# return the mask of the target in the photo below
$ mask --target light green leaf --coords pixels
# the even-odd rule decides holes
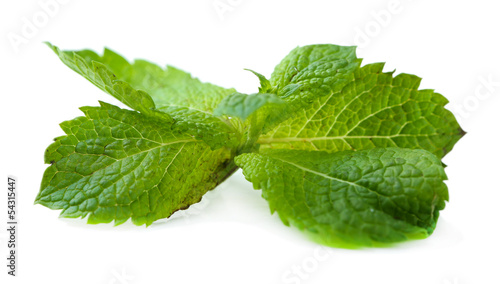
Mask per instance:
[[[270,79],[270,83],[276,90],[276,94],[282,98],[298,106],[307,106],[313,99],[327,95],[342,88],[351,78],[350,74],[359,67],[361,60],[356,57],[355,51],[356,47],[352,46],[342,46],[327,44],[311,45],[296,48],[289,53],[276,67]]]
[[[194,136],[197,139],[203,140],[206,143],[214,150],[224,146],[231,148],[235,148],[239,145],[241,137],[241,130],[238,126],[238,122],[234,119],[230,120],[226,119],[222,119],[213,115],[186,107],[168,106],[157,109],[168,114],[175,120],[175,128]]]
[[[134,73],[133,84],[137,83],[138,88],[144,88],[152,97],[158,108],[169,106],[186,107],[206,113],[211,113],[224,97],[237,91],[233,89],[227,89],[208,83],[203,83],[196,78],[193,78],[190,74],[171,66],[163,69],[155,65],[143,60],[136,60],[133,65]]]
[[[97,61],[91,61],[97,59],[98,55],[89,50],[84,50],[80,52],[62,51],[57,47],[47,43],[47,44],[58,56],[64,64],[91,82],[102,90],[110,94],[123,103],[133,109],[145,113],[152,114],[155,107],[155,105],[151,97],[144,91],[136,89],[127,82],[119,80],[108,68],[107,66]],[[169,116],[163,115],[165,119]]]
[[[120,55],[109,49],[105,49],[102,56],[90,50],[86,50],[71,52],[64,52],[65,54],[74,53],[78,58],[82,58],[86,63],[90,65],[94,62],[100,66],[104,66],[120,80],[126,82],[135,88],[143,91],[149,94],[156,105],[157,109],[169,106],[185,107],[207,113],[211,113],[214,109],[225,96],[235,92],[235,89],[227,89],[208,83],[202,83],[197,78],[193,78],[190,74],[171,66],[164,69],[155,64],[149,62],[145,60],[135,60],[132,64]],[[72,66],[65,62],[70,68]]]
[[[273,94],[262,93],[258,93],[249,95],[239,93],[235,93],[224,98],[218,106],[214,111],[214,115],[218,116],[225,115],[236,117],[246,120],[251,114],[265,106],[272,110],[274,112],[278,112],[286,106],[286,103],[277,96]]]
[[[60,57],[65,64],[98,86],[134,109],[153,115],[171,117],[177,122],[175,126],[193,135],[198,139],[202,139],[214,149],[224,146],[235,147],[238,142],[235,126],[229,121],[212,115],[213,108],[226,96],[236,91],[232,89],[226,89],[207,83],[202,83],[187,73],[173,67],[165,69],[144,60],[137,60],[131,63],[115,52],[106,48],[102,56],[90,50],[72,51],[61,51],[56,47],[48,44]],[[123,97],[129,94],[134,95],[139,94],[150,101],[147,102],[139,101],[129,102]],[[123,92],[110,92],[108,85],[114,85],[113,90],[123,90]],[[95,66],[96,72],[87,66]],[[94,72],[100,76],[95,78]],[[156,107],[157,111],[152,111]]]
[[[221,182],[236,169],[232,157],[234,151],[225,147],[213,151],[207,144],[184,132],[178,130],[173,124],[157,118],[102,103],[100,107],[86,107],[80,108],[86,115],[60,124],[67,136],[57,137],[54,143],[47,148],[44,161],[51,164],[45,172],[36,202],[52,209],[62,209],[61,216],[75,218],[88,216],[88,223],[106,223],[114,220],[116,224],[120,224],[131,218],[133,223],[139,225],[149,225],[155,220],[168,217],[176,211],[187,208],[192,204],[200,201],[202,196]]]
[[[370,150],[329,153],[315,151],[283,150],[267,150],[260,153],[243,154],[235,158],[236,164],[241,167],[246,178],[251,181],[256,189],[262,189],[263,196],[269,203],[272,212],[277,212],[286,225],[291,224],[313,236],[316,240],[327,245],[347,247],[366,246],[378,246],[389,243],[426,237],[434,231],[439,214],[439,210],[443,209],[448,198],[447,188],[443,181],[446,177],[440,160],[427,151],[396,148],[379,148]]]
[[[330,92],[330,95],[315,98],[308,108],[304,108],[302,112],[282,123],[258,140],[262,147],[327,151],[331,152],[347,150],[360,150],[381,147],[421,148],[429,151],[441,158],[452,149],[454,145],[464,134],[452,113],[443,107],[449,102],[441,95],[431,90],[418,90],[421,79],[415,75],[403,74],[393,77],[392,73],[382,73],[384,63],[365,65],[353,73],[353,81],[340,90]]]

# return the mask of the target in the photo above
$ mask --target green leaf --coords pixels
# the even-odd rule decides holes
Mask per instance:
[[[107,223],[114,220],[116,224],[120,224],[131,218],[133,223],[139,225],[149,225],[155,220],[168,217],[177,210],[185,209],[194,203],[199,202],[202,196],[221,182],[236,169],[233,162],[233,150],[223,147],[214,151],[207,144],[184,132],[178,130],[173,123],[151,116],[119,108],[102,102],[100,107],[81,107],[86,117],[80,117],[60,124],[66,135],[56,138],[54,143],[47,148],[44,161],[51,164],[45,171],[39,193],[35,202],[53,209],[62,209],[61,216],[75,218],[88,216],[88,223]]]
[[[392,73],[382,73],[384,63],[377,63],[364,66],[354,72],[352,82],[337,91],[331,90],[330,95],[315,98],[307,108],[281,124],[258,140],[262,147],[326,151],[331,152],[347,150],[360,150],[378,147],[387,147],[418,148],[427,150],[441,158],[452,149],[454,145],[464,134],[452,113],[443,107],[449,102],[441,95],[431,90],[418,90],[421,79],[415,75],[403,74],[393,77]]]
[[[235,92],[235,89],[227,89],[208,83],[203,83],[189,74],[172,66],[168,66],[164,69],[155,64],[149,62],[145,60],[135,60],[132,64],[120,55],[109,49],[105,49],[103,55],[101,56],[94,52],[89,50],[62,52],[64,58],[64,54],[74,54],[78,61],[82,61],[90,66],[94,64],[103,68],[120,80],[126,82],[135,88],[146,92],[152,99],[157,108],[162,108],[170,106],[185,107],[207,113],[211,113],[214,109],[225,96]],[[73,67],[73,63],[63,59],[63,62],[76,71]],[[53,47],[54,51],[58,50],[57,47]],[[62,54],[59,50],[58,54]]]
[[[439,213],[445,206],[445,202],[448,198],[447,188],[443,181],[446,177],[440,160],[428,151],[397,148],[378,148],[369,150],[328,153],[316,151],[282,150],[267,150],[260,153],[243,154],[235,158],[236,164],[241,167],[246,178],[251,181],[256,189],[262,189],[262,195],[269,203],[272,212],[277,212],[286,225],[291,224],[313,236],[317,241],[332,246],[350,247],[363,246],[379,246],[390,243],[427,237],[435,228]]]
[[[231,148],[237,148],[240,142],[241,131],[236,121],[232,120],[222,119],[213,115],[186,107],[168,106],[157,109],[168,114],[175,120],[175,128],[194,136],[197,139],[203,140],[206,143],[214,150],[224,146]]]
[[[211,113],[215,107],[219,104],[222,99],[232,93],[237,91],[233,89],[227,89],[208,83],[203,83],[196,78],[193,78],[190,74],[171,66],[163,69],[153,64],[143,60],[136,60],[132,66],[134,72],[132,84],[136,85],[140,88],[144,88],[152,97],[158,108],[169,106],[186,107],[206,113]]]
[[[143,60],[137,60],[131,63],[115,52],[106,48],[102,56],[90,50],[72,51],[62,51],[48,43],[51,48],[58,54],[63,62],[77,72],[133,109],[159,116],[172,117],[176,122],[176,127],[193,135],[198,139],[202,139],[214,149],[224,146],[234,147],[238,144],[237,129],[231,122],[211,115],[213,108],[226,96],[236,91],[232,89],[226,89],[207,83],[202,83],[185,72],[170,66],[165,70],[154,64]],[[147,102],[138,101],[131,103],[124,97],[128,94],[139,94],[148,99]],[[127,92],[110,92],[108,85],[119,86]],[[95,71],[87,66],[97,66]],[[95,73],[102,77],[96,77]],[[152,111],[156,107],[157,111]]]
[[[327,44],[311,45],[302,47],[298,47],[293,50],[277,65],[270,79],[270,83],[276,90],[276,94],[282,98],[298,106],[307,106],[314,98],[325,96],[340,89],[349,81],[351,73],[360,66],[361,60],[356,57],[355,51],[356,47],[352,46],[342,46]]]
[[[110,94],[123,103],[133,109],[145,113],[152,114],[155,107],[155,105],[152,99],[146,92],[133,88],[128,82],[122,81],[117,79],[116,75],[111,72],[106,65],[94,60],[98,59],[98,55],[89,50],[84,50],[80,52],[62,51],[57,47],[47,43],[47,44],[58,56],[64,64],[91,82],[102,90]],[[164,115],[164,119],[168,116]]]
[[[251,114],[265,106],[275,112],[280,109],[283,109],[286,103],[277,96],[273,94],[261,93],[254,94],[248,95],[239,93],[235,93],[224,98],[218,106],[214,111],[214,115],[218,116],[223,115],[233,116],[241,118],[242,120],[246,120]]]

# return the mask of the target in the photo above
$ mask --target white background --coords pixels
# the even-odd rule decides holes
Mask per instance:
[[[500,207],[499,168],[500,77],[499,8],[495,1],[412,1],[408,0],[322,1],[252,1],[248,0],[150,1],[61,1],[45,20],[42,5],[45,1],[3,1],[0,8],[1,148],[0,221],[6,223],[6,176],[10,174],[18,177],[19,215],[19,231],[18,278],[6,276],[7,235],[3,225],[0,234],[0,283],[377,283],[428,283],[433,284],[500,283],[500,252],[499,231]],[[42,42],[47,40],[65,49],[91,48],[100,52],[106,45],[130,59],[143,58],[162,65],[167,63],[188,71],[202,80],[248,93],[257,92],[257,78],[242,68],[249,68],[269,76],[276,64],[295,46],[319,43],[359,45],[358,54],[367,63],[386,61],[386,71],[413,73],[423,78],[421,88],[431,88],[445,95],[467,134],[444,160],[449,180],[450,202],[442,213],[435,233],[426,240],[403,243],[392,248],[352,250],[323,248],[310,241],[294,229],[283,226],[276,215],[270,216],[267,204],[239,172],[222,185],[205,196],[202,202],[168,220],[158,221],[149,228],[133,226],[129,223],[116,227],[111,224],[87,225],[83,219],[58,219],[58,212],[33,204],[44,170],[43,153],[54,137],[62,135],[58,123],[81,115],[78,106],[97,105],[98,100],[120,105],[115,99],[101,91],[62,64]],[[230,5],[228,10],[217,10],[214,5]],[[27,31],[28,22],[35,24],[36,30]]]

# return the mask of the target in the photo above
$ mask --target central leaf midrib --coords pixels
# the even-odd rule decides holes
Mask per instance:
[[[328,175],[299,165],[289,161],[274,157],[272,157],[272,158],[291,165],[300,169],[307,172],[332,180],[351,185],[353,186],[362,188],[374,193],[380,196],[387,197],[389,197],[381,194],[380,193],[369,188],[355,183],[350,181],[341,179],[334,177]]]
[[[140,154],[147,152],[149,152],[155,149],[170,145],[181,143],[197,142],[197,140],[191,139],[187,139],[183,140],[179,140],[168,143],[160,143],[160,145],[135,153],[131,155],[129,155],[121,159],[118,159],[111,157],[110,158],[117,160],[110,164],[105,167],[99,169],[85,176],[90,176],[99,171],[103,170],[116,163],[117,162],[121,161]],[[109,157],[108,155],[105,156],[107,156]]]
[[[438,133],[430,133],[428,134],[397,134],[384,136],[382,135],[353,136],[332,136],[310,137],[293,137],[271,138],[262,138],[262,137],[258,139],[257,143],[261,144],[265,144],[285,142],[306,142],[324,140],[332,140],[355,139],[367,139],[376,138],[385,139],[389,139],[397,137],[427,137],[439,135],[445,135]]]

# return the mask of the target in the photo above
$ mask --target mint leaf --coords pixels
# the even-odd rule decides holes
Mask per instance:
[[[143,60],[136,60],[132,66],[134,72],[132,84],[145,89],[151,96],[155,102],[158,108],[169,106],[187,107],[196,110],[210,114],[223,98],[232,93],[237,91],[233,89],[227,89],[208,83],[203,83],[196,78],[193,78],[190,74],[171,66],[163,69],[153,64]]]
[[[347,150],[360,150],[378,147],[389,147],[418,148],[427,150],[442,158],[464,134],[452,113],[443,107],[449,102],[441,95],[431,90],[418,90],[421,79],[415,75],[403,74],[393,77],[392,73],[382,73],[384,63],[377,63],[364,66],[353,73],[353,80],[338,91],[332,91],[329,95],[315,98],[303,112],[298,112],[296,116],[282,123],[257,141],[263,146],[274,148],[317,150],[332,152]]]
[[[146,92],[152,99],[158,108],[170,106],[185,107],[194,109],[202,112],[211,113],[214,109],[225,96],[235,92],[235,89],[225,89],[209,83],[203,83],[189,74],[172,66],[168,66],[164,69],[155,64],[149,62],[145,60],[135,60],[132,64],[120,55],[109,49],[105,49],[102,56],[90,50],[60,52],[57,47],[54,47],[49,44],[58,54],[62,54],[64,63],[73,69],[74,64],[65,59],[65,54],[75,54],[76,61],[83,61],[90,66],[94,64],[98,66],[104,67],[119,80],[126,82],[135,88]]]
[[[319,241],[326,244],[336,246],[378,246],[382,244],[426,237],[434,231],[439,214],[439,210],[443,209],[448,198],[447,188],[443,181],[446,177],[440,160],[427,151],[396,148],[387,148],[356,151],[347,151],[332,153],[291,150],[266,150],[259,153],[244,154],[235,158],[236,164],[241,167],[246,178],[253,183],[254,188],[263,190],[262,195],[269,203],[272,212],[277,212],[286,225],[292,224],[301,230],[306,231]]]
[[[47,43],[47,44],[59,57],[63,63],[104,91],[110,94],[123,103],[133,109],[145,113],[152,113],[152,110],[156,107],[152,99],[146,92],[135,89],[126,82],[118,80],[114,74],[109,70],[107,66],[97,61],[90,61],[97,59],[98,55],[86,49],[79,53],[70,51],[62,51],[57,47]]]
[[[203,140],[214,149],[224,146],[231,147],[236,147],[239,142],[236,132],[238,131],[230,121],[215,117],[211,113],[214,107],[226,96],[236,91],[233,89],[226,89],[207,83],[202,83],[185,72],[170,66],[165,70],[154,64],[143,60],[135,60],[132,64],[120,55],[109,49],[105,49],[102,56],[90,50],[72,51],[62,51],[58,48],[48,43],[66,65],[130,107],[145,113],[168,117],[172,117],[176,122],[176,127]],[[129,97],[133,97],[136,101],[131,102]],[[138,101],[147,99],[145,103]],[[160,111],[153,111],[155,108]]]
[[[251,114],[265,106],[273,109],[273,111],[279,110],[285,107],[286,103],[277,96],[273,94],[260,93],[249,95],[239,93],[235,93],[222,100],[218,107],[214,111],[214,115],[225,115],[238,117],[244,120],[246,120]]]
[[[86,116],[62,123],[61,127],[67,135],[58,138],[46,151],[45,162],[51,164],[45,172],[36,202],[52,209],[62,209],[61,217],[88,217],[88,223],[106,223],[114,220],[116,224],[120,224],[131,218],[133,223],[139,225],[149,225],[155,220],[168,217],[176,211],[187,208],[192,204],[198,202],[207,191],[212,189],[235,170],[232,158],[232,150],[224,147],[214,151],[206,144],[185,133],[176,130],[172,123],[132,111],[122,109],[102,102],[100,107],[81,107]]]
[[[325,44],[320,45],[311,45],[302,47],[298,47],[293,50],[277,65],[269,81],[272,86],[277,89],[277,95],[294,104],[300,106],[307,106],[314,98],[325,96],[340,89],[347,83],[350,78],[350,74],[359,67],[361,60],[356,57],[355,51],[356,47]]]
[[[234,120],[222,119],[212,115],[185,107],[179,107],[172,106],[159,108],[159,111],[167,113],[175,120],[175,127],[180,130],[188,134],[192,135],[197,139],[203,140],[206,143],[214,150],[224,146],[224,147],[235,148],[239,145],[241,137],[240,130],[238,123]]]

